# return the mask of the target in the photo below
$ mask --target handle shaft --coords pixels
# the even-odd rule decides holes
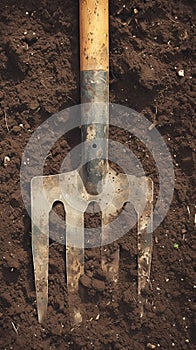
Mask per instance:
[[[103,183],[108,169],[108,136],[109,114],[109,55],[108,32],[108,0],[80,0],[80,59],[81,81],[81,115],[83,150],[81,175],[87,191],[91,194],[97,194],[101,192]]]
[[[98,70],[109,71],[109,56],[108,52],[109,48],[108,37],[108,0],[80,0],[80,71],[91,70]]]

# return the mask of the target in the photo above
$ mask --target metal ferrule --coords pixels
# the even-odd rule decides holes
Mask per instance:
[[[108,71],[94,70],[81,71],[81,113],[82,135],[83,148],[82,159],[82,164],[81,174],[83,181],[88,193],[96,195],[102,191],[103,184],[108,167],[108,141],[109,119],[109,82]]]

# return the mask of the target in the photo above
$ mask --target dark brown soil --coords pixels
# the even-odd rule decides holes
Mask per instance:
[[[1,349],[7,350],[32,349],[78,349],[85,350],[96,349],[143,350],[147,349],[178,350],[194,349],[196,340],[194,330],[194,281],[195,275],[193,263],[194,253],[194,156],[194,105],[195,87],[193,83],[195,75],[194,66],[194,24],[193,11],[194,1],[182,0],[171,1],[153,0],[110,0],[110,100],[144,113],[147,118],[154,123],[166,142],[173,158],[175,173],[175,188],[173,201],[167,216],[161,226],[155,230],[151,280],[151,288],[147,293],[148,303],[141,323],[138,314],[136,295],[136,262],[137,256],[135,231],[125,236],[119,242],[121,250],[120,279],[116,291],[109,285],[99,267],[98,251],[86,251],[87,275],[80,280],[86,292],[84,303],[86,318],[79,329],[70,329],[66,304],[66,291],[64,259],[64,246],[53,242],[50,247],[49,302],[47,317],[42,325],[38,324],[37,317],[31,247],[30,220],[22,202],[19,178],[22,153],[33,131],[52,114],[65,108],[79,103],[78,1],[64,0],[47,0],[1,1],[1,88],[0,92],[1,108],[1,249]],[[62,158],[80,137],[77,129],[74,135],[59,143],[56,150],[46,165],[47,173],[57,173]],[[110,136],[125,144],[127,136],[122,130]],[[147,171],[151,175],[151,164],[144,160]],[[184,70],[184,76],[178,76],[178,70]],[[174,248],[176,242],[179,248]]]

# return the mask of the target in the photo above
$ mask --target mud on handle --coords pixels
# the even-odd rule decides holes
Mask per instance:
[[[81,121],[83,125],[82,130],[83,150],[83,166],[81,172],[82,177],[87,190],[91,194],[96,194],[100,192],[108,167],[108,137],[109,115],[109,50],[108,27],[109,16],[108,13],[108,0],[80,0],[80,65],[81,97],[82,108],[81,113]],[[96,104],[94,102],[102,102]]]

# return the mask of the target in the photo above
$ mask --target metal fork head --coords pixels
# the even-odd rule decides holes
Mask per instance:
[[[66,214],[66,265],[68,296],[68,304],[72,325],[80,324],[82,320],[82,315],[78,290],[78,285],[80,277],[84,272],[84,214],[90,202],[97,202],[101,208],[102,214],[102,227],[101,246],[114,242],[118,237],[114,236],[114,231],[110,224],[117,217],[126,203],[131,202],[135,209],[138,215],[138,247],[139,251],[138,268],[138,295],[149,281],[152,249],[152,202],[153,194],[152,181],[146,177],[139,177],[118,173],[110,168],[106,176],[102,192],[96,195],[91,195],[86,190],[80,175],[80,170],[75,170],[67,173],[48,176],[40,176],[32,178],[31,187],[32,246],[34,267],[38,314],[38,319],[41,323],[46,315],[48,300],[48,267],[49,245],[49,214],[52,208],[54,202],[59,201],[63,203]],[[112,259],[108,260],[106,249],[102,249],[102,267],[107,274],[109,279],[117,283],[118,277],[119,255],[118,248],[113,255]]]

